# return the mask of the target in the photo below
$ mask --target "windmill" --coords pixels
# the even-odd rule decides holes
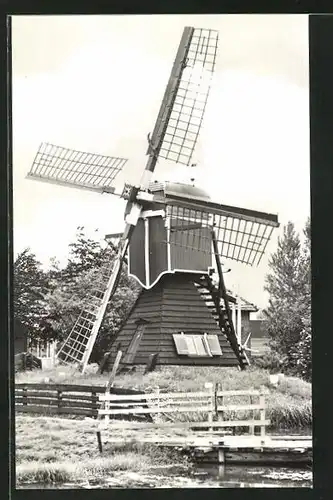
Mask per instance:
[[[190,167],[203,118],[215,65],[218,37],[217,31],[186,27],[183,33],[152,135],[148,135],[147,163],[137,186],[125,183],[121,193],[116,193],[115,178],[127,163],[126,159],[81,152],[49,144],[41,144],[27,178],[120,196],[127,201],[125,212],[125,228],[119,239],[116,259],[101,268],[99,281],[94,284],[70,333],[56,355],[61,362],[77,364],[85,370],[109,301],[116,289],[124,259],[128,256],[128,272],[142,285],[142,290],[128,318],[113,343],[110,353],[110,361],[120,345],[124,353],[123,364],[146,363],[147,354],[158,354],[161,363],[206,364],[236,364],[243,368],[248,362],[246,355],[236,337],[229,305],[231,298],[226,289],[222,269],[221,257],[251,265],[259,264],[274,227],[278,226],[277,216],[251,210],[214,203],[204,191],[192,185],[172,182],[152,182],[152,175],[160,158]],[[218,286],[212,282],[213,254],[218,276]],[[177,321],[169,315],[180,302]]]

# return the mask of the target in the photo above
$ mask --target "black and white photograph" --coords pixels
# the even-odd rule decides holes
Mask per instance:
[[[19,15],[11,17],[13,232],[13,327],[15,423],[15,477],[17,489],[312,488],[312,368],[309,61],[309,17],[305,14],[256,14],[162,15]]]

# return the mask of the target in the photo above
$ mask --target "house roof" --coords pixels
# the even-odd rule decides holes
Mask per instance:
[[[257,306],[255,304],[251,303],[245,299],[241,296],[239,296],[241,304],[241,310],[252,312],[256,312],[259,310]],[[229,290],[227,290],[227,293],[236,299],[236,295],[233,291]]]

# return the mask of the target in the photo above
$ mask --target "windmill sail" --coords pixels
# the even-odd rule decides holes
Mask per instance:
[[[224,258],[233,260],[253,266],[259,264],[274,228],[278,226],[277,217],[270,214],[227,206],[207,202],[203,208],[194,202],[188,204],[171,202],[167,206],[167,213],[173,222],[170,229],[173,236],[173,244],[204,252],[211,251],[210,245],[203,244],[202,239],[211,239],[211,233],[201,231],[199,236],[193,226],[196,224],[202,228],[209,228],[215,231],[219,255]]]
[[[40,181],[100,192],[115,193],[114,182],[116,177],[126,164],[127,159],[95,154],[66,148],[47,143],[42,143],[39,148],[30,171],[27,175],[28,178]]]
[[[218,32],[213,30],[185,28],[183,37],[187,37],[186,59],[182,69],[181,77],[173,90],[173,105],[166,108],[167,118],[163,114],[163,108],[160,112],[152,138],[151,144],[157,152],[159,157],[189,166],[190,164],[200,130],[210,89],[211,81],[215,66],[218,41]],[[166,95],[170,95],[170,89],[166,88]],[[161,141],[161,129],[163,129],[163,136]]]
[[[214,230],[219,256],[224,258],[241,262],[248,265],[255,266],[259,265],[274,228],[279,226],[277,215],[236,207],[219,204],[208,201],[187,200],[169,196],[164,200],[154,197],[154,201],[161,203],[166,203],[166,217],[170,222],[170,238],[173,245],[185,248],[189,251],[201,252],[206,253],[211,251],[211,231]]]

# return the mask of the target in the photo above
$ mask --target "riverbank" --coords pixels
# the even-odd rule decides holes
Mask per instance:
[[[16,472],[17,486],[29,484],[59,485],[72,483],[79,484],[88,484],[92,482],[118,481],[120,476],[126,478],[123,488],[135,487],[133,477],[166,477],[164,472],[174,468],[183,472],[185,478],[189,478],[193,472],[193,465],[179,452],[168,449],[162,449],[150,444],[140,444],[139,434],[126,432],[126,443],[118,443],[108,444],[107,433],[103,435],[103,455],[98,452],[96,434],[91,422],[78,418],[56,418],[37,415],[16,414]],[[140,372],[117,375],[114,386],[147,390],[153,390],[157,386],[163,391],[175,391],[190,392],[202,389],[206,382],[221,383],[224,390],[240,390],[265,388],[267,392],[267,417],[273,422],[269,431],[279,434],[311,433],[312,418],[311,385],[295,377],[283,377],[277,385],[271,384],[269,372],[252,368],[242,372],[232,368],[174,367],[162,367],[151,373],[144,375]],[[110,374],[97,375],[97,365],[89,366],[88,373],[82,374],[69,366],[60,366],[47,370],[35,370],[16,374],[16,383],[54,383],[105,386]]]
[[[187,459],[175,451],[162,449],[152,445],[141,444],[133,438],[132,442],[120,443],[109,445],[106,438],[102,456],[98,450],[95,429],[90,421],[72,419],[25,415],[18,415],[16,417],[16,480],[18,486],[23,483],[37,483],[48,484],[72,482],[83,482],[98,478],[112,477],[113,472],[127,471],[138,473],[143,472],[147,473],[152,472],[157,468],[161,469],[174,466],[188,470],[191,466]]]
[[[112,437],[119,437],[121,442],[115,442],[107,430],[102,432],[103,448],[102,456],[98,450],[95,430],[92,421],[17,414],[16,419],[16,483],[18,488],[36,487],[41,488],[104,488],[217,487],[240,487],[246,483],[246,486],[280,486],[278,480],[285,482],[285,486],[298,486],[309,485],[312,477],[310,468],[296,469],[265,467],[239,467],[227,466],[226,472],[218,467],[213,474],[187,460],[185,456],[174,449],[162,448],[148,444],[142,444],[139,430],[112,430]],[[177,436],[181,433],[186,431],[177,430]],[[209,469],[215,469],[210,464]]]

